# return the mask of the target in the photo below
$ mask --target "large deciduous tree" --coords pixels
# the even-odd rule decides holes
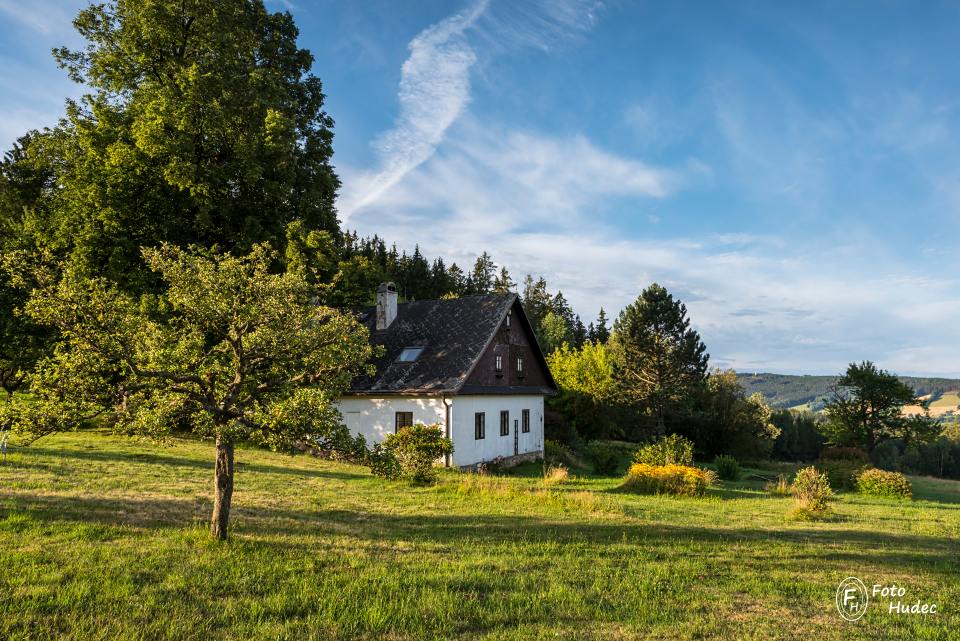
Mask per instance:
[[[834,388],[831,399],[824,409],[828,419],[820,428],[831,444],[862,447],[870,452],[882,440],[902,437],[905,441],[924,440],[937,434],[925,416],[911,419],[904,416],[903,409],[906,405],[923,405],[923,401],[917,398],[914,390],[900,380],[897,376],[879,368],[870,361],[851,363]]]
[[[31,144],[41,136],[36,132],[29,132],[17,140],[0,162],[0,252],[16,251],[22,247],[26,219],[32,215],[41,194],[51,179],[51,170],[31,154]],[[10,400],[15,392],[24,384],[29,372],[41,354],[48,336],[22,313],[22,307],[26,299],[26,292],[15,286],[7,271],[0,271],[0,386]]]
[[[287,224],[298,220],[307,231],[323,229],[339,235],[334,203],[338,182],[332,167],[332,120],[323,110],[324,96],[319,79],[311,75],[312,55],[297,46],[297,29],[289,13],[270,13],[260,0],[111,0],[82,9],[73,23],[87,44],[79,50],[56,49],[57,62],[88,91],[81,100],[68,102],[66,118],[39,141],[57,174],[47,193],[51,217],[37,230],[86,276],[106,276],[129,291],[141,291],[157,284],[141,261],[140,248],[166,241],[182,246],[194,244],[242,253],[263,240],[282,248]]]
[[[547,356],[547,362],[560,393],[547,399],[548,406],[565,417],[580,436],[590,439],[610,437],[612,424],[611,402],[614,395],[611,360],[607,346],[601,343],[588,342],[578,349],[565,344]]]
[[[680,400],[692,398],[705,382],[709,357],[698,333],[691,328],[685,305],[657,284],[652,284],[632,303],[622,311],[614,324],[612,340],[614,359],[614,377],[620,391],[626,401],[636,403],[650,411],[656,420],[656,431],[661,434],[665,432],[665,416]]]
[[[354,443],[331,402],[362,372],[371,353],[366,329],[350,316],[313,303],[313,291],[302,271],[270,272],[275,256],[266,245],[256,245],[248,257],[163,246],[142,251],[147,264],[169,286],[162,304],[152,311],[104,278],[78,279],[69,275],[45,281],[42,272],[27,308],[36,321],[56,327],[63,339],[54,355],[42,361],[30,385],[37,402],[22,406],[14,427],[31,437],[77,425],[95,414],[106,414],[119,431],[162,438],[176,425],[186,426],[216,443],[215,485],[211,530],[214,537],[226,538],[234,475],[234,444],[243,440],[283,450],[301,442],[332,449],[351,449]]]

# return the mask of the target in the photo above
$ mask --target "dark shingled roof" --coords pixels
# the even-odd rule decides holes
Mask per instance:
[[[475,296],[444,300],[427,300],[399,304],[397,317],[386,330],[376,331],[376,308],[372,307],[362,312],[360,319],[369,328],[372,344],[384,346],[384,355],[373,360],[376,370],[375,377],[360,377],[354,380],[350,392],[354,394],[412,394],[457,392],[464,383],[508,311],[516,300],[518,295],[512,293]],[[413,363],[396,362],[403,347],[424,346],[424,350]]]

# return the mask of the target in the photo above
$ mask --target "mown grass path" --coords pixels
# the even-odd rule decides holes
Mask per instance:
[[[960,483],[914,479],[917,500],[907,504],[843,495],[834,503],[835,519],[825,523],[785,522],[789,499],[769,497],[754,483],[729,484],[704,500],[633,496],[616,492],[617,479],[581,479],[545,492],[535,477],[484,478],[444,472],[437,487],[415,487],[376,480],[360,467],[252,450],[239,450],[231,541],[212,542],[207,535],[213,452],[209,444],[186,440],[159,447],[101,433],[59,435],[15,451],[0,468],[0,639],[807,639],[958,639],[960,630]],[[895,583],[908,589],[903,601],[937,602],[938,615],[895,616],[877,603],[856,624],[842,621],[833,606],[837,583],[853,574],[869,585]]]

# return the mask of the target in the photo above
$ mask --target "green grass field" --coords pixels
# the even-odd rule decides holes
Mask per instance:
[[[381,482],[359,467],[245,449],[239,450],[231,541],[217,544],[207,534],[213,446],[184,440],[165,448],[98,433],[53,436],[10,454],[0,473],[0,639],[757,639],[956,639],[960,625],[960,483],[914,478],[915,502],[902,504],[842,494],[834,504],[835,517],[825,523],[786,522],[790,499],[766,496],[757,481],[728,484],[702,500],[636,496],[616,492],[617,479],[581,479],[546,491],[532,473],[503,478],[445,472],[435,488]],[[842,621],[833,606],[837,584],[851,574],[873,583],[895,583],[908,589],[903,600],[936,602],[941,611],[934,615],[894,616],[875,603],[858,623]]]

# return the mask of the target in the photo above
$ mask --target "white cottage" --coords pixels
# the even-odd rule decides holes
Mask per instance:
[[[394,283],[383,283],[377,290],[377,305],[363,313],[360,319],[367,324],[373,345],[384,347],[384,354],[375,360],[376,375],[356,379],[347,395],[339,400],[339,408],[349,428],[374,443],[401,427],[416,423],[439,424],[454,444],[454,452],[446,464],[464,468],[500,457],[513,462],[542,457],[544,436],[544,397],[557,389],[516,293],[398,303]]]

